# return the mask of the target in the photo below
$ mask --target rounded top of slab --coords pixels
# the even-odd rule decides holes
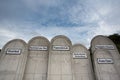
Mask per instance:
[[[51,45],[52,44],[57,40],[61,40],[60,39],[67,41],[67,44],[68,42],[71,46],[72,44],[71,40],[67,37],[63,35],[59,35],[54,37],[53,37],[51,41]],[[61,45],[63,44],[61,43],[60,43]]]
[[[36,40],[42,40],[48,44],[49,44],[49,40],[45,37],[41,36],[38,36],[34,37],[28,41],[28,44],[30,44]]]
[[[74,44],[72,47],[72,52],[82,52],[89,53],[89,52],[86,47],[81,44]]]
[[[112,50],[116,49],[117,50],[116,46],[113,42],[113,41],[108,38],[107,37],[102,35],[97,35],[99,36],[95,36],[91,41],[91,50],[93,54],[96,49],[96,46],[113,46],[115,48]]]
[[[14,47],[14,48],[22,47],[24,48],[27,49],[27,45],[25,41],[21,39],[14,39],[9,41],[9,42],[8,42],[3,47],[1,51],[2,54],[1,55],[4,54],[4,52],[5,50],[10,47],[10,48],[13,48]],[[21,44],[21,45],[16,45],[16,43]],[[12,44],[13,42],[15,45]],[[15,46],[18,46],[18,47]],[[20,43],[19,43],[20,42]],[[21,44],[22,43],[22,44]]]
[[[75,44],[71,47],[75,48],[76,47],[80,47],[82,49],[88,50],[87,49],[84,45],[80,44]]]
[[[8,45],[13,42],[20,42],[24,44],[26,47],[27,44],[24,40],[20,39],[14,39],[9,41],[3,46],[2,50]]]
[[[111,40],[105,36],[101,35],[98,35],[94,37],[91,41],[91,45],[96,44],[103,44],[101,45],[106,44],[112,44],[113,45],[114,44],[112,40]]]

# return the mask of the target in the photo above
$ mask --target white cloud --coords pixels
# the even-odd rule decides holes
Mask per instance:
[[[44,36],[50,40],[51,40],[51,38],[57,35],[65,35],[69,37],[73,43],[80,43],[88,47],[89,47],[91,39],[95,36],[98,35],[109,35],[115,33],[120,33],[120,13],[119,6],[120,8],[119,2],[120,0],[115,1],[111,0],[107,1],[103,0],[96,0],[92,1],[90,0],[84,1],[86,0],[80,0],[76,3],[73,3],[73,5],[68,5],[70,1],[66,1],[68,2],[67,6],[63,6],[66,4],[63,5],[64,1],[56,0],[23,0],[23,1],[27,7],[33,10],[39,12],[36,14],[40,15],[38,14],[41,13],[45,15],[49,15],[45,19],[43,15],[41,16],[44,20],[48,19],[48,17],[53,19],[54,17],[61,18],[67,20],[66,17],[66,16],[70,19],[67,21],[71,21],[71,23],[79,24],[80,25],[71,27],[55,26],[51,26],[51,25],[47,27],[40,24],[41,20],[38,19],[39,18],[33,19],[33,21],[37,19],[39,20],[37,21],[39,22],[30,22],[28,18],[27,20],[25,21],[29,23],[21,22],[14,22],[8,21],[0,22],[0,35],[2,42],[0,43],[0,47],[2,47],[8,40],[16,38],[20,38],[26,41],[26,42],[33,37],[38,36]],[[58,14],[52,15],[53,14],[48,12],[51,10],[44,10],[46,11],[42,10],[50,7],[50,6],[54,7],[59,7],[62,9],[57,13],[60,13],[60,17]],[[33,14],[28,17],[32,19],[32,15],[37,15],[35,14]],[[43,6],[47,8],[42,8]],[[57,8],[54,10],[59,9]],[[78,26],[81,25],[83,26]],[[54,11],[53,13],[55,13]]]
[[[97,35],[101,34],[102,35],[109,35],[115,33],[119,33],[120,29],[120,25],[110,25],[108,24],[103,21],[101,21],[100,23],[99,21],[99,25],[100,26],[96,27],[95,34]]]
[[[116,33],[120,33],[120,17],[119,19],[120,15],[119,17],[120,12],[119,7],[120,7],[119,2],[120,2],[119,0],[115,1],[110,0],[108,1],[100,0],[96,0],[92,1],[90,0],[81,2],[81,0],[80,1],[80,3],[79,3],[75,5],[71,8],[69,9],[70,13],[70,18],[71,22],[73,22],[77,24],[85,23],[82,25],[86,25],[89,26],[85,28],[88,28],[85,30],[89,31],[87,33],[88,35],[86,36],[87,42],[88,43],[90,43],[91,40],[94,36],[99,35],[108,35]],[[78,30],[78,31],[82,28],[76,30]],[[89,29],[90,28],[92,29]]]
[[[2,46],[4,45],[10,40],[15,38],[17,36],[16,33],[9,31],[11,30],[5,29],[0,28],[0,40],[1,38],[0,48],[4,47]]]
[[[39,36],[44,36],[50,40],[55,36],[58,35],[65,35],[70,38],[74,45],[75,42],[76,43],[80,43],[86,46],[89,46],[89,43],[87,41],[87,32],[89,28],[90,30],[88,31],[92,30],[90,28],[86,26],[87,27],[82,26],[84,27],[58,27],[56,26],[52,27],[54,26],[50,27],[51,26],[47,27],[42,27],[44,26],[35,29],[33,30],[28,27],[29,26],[35,26],[31,24],[27,25],[24,24],[24,25],[20,24],[22,25],[16,25],[19,26],[19,28],[13,30],[9,30],[5,28],[1,28],[0,31],[1,36],[0,34],[1,39],[3,39],[3,41],[0,45],[0,47],[4,47],[2,46],[9,40],[17,38],[20,38],[26,41],[27,43],[32,37]],[[24,27],[25,26],[28,28],[20,28],[20,27]],[[9,26],[11,25],[12,27],[12,24],[8,24]],[[5,27],[8,25],[6,24],[7,25],[3,27]],[[86,37],[83,36],[86,35]]]
[[[0,29],[0,36],[2,36],[9,38],[15,38],[17,35],[13,32],[12,32],[9,30],[4,29]],[[5,35],[3,35],[3,34],[4,34]]]

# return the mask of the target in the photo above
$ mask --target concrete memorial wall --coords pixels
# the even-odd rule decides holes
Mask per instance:
[[[70,38],[69,40],[66,36],[61,35],[54,37],[51,41],[49,55],[48,71],[48,75],[47,80],[73,80],[72,77],[72,69],[71,62],[72,62],[70,50],[71,50],[72,42],[71,44]]]
[[[25,71],[24,78],[23,80],[47,80],[47,76],[48,64],[48,57],[49,53],[48,55],[49,51],[49,42],[47,38],[40,36],[36,37],[35,37],[31,39],[28,43],[28,58]]]
[[[59,35],[52,38],[51,43],[50,43],[48,39],[42,36],[38,36],[33,38],[30,40],[29,39],[28,46],[23,40],[19,39],[15,39],[8,42],[2,49],[0,53],[0,80],[120,80],[120,55],[114,43],[108,38],[100,35],[93,38],[91,42],[91,47],[90,47],[92,55],[93,65],[93,67],[91,63],[90,52],[84,46],[80,44],[76,44],[72,46],[70,39],[65,36],[61,35]],[[94,67],[94,72],[93,70]]]
[[[104,49],[108,51],[109,51],[109,52],[113,58],[114,62],[114,64],[116,68],[119,73],[120,76],[120,55],[117,48],[116,49],[116,45],[108,38],[104,36],[99,35],[99,36],[94,37],[91,42],[91,50],[93,54],[95,51],[95,50],[100,49]]]
[[[96,80],[120,80],[120,77],[118,72],[116,68],[114,63],[115,63],[113,58],[110,52],[106,50],[100,49],[98,50],[96,50],[93,55],[94,59],[93,63],[94,61],[94,66],[96,78]]]
[[[74,46],[73,44],[72,51],[72,62],[73,76],[74,79],[72,80],[94,80],[93,72],[91,60],[90,55],[90,53],[87,49],[87,48],[80,44],[75,44]]]
[[[24,71],[27,58],[28,53],[27,46],[27,45],[23,40],[19,39],[16,39],[9,41],[3,48],[1,52],[0,59],[0,80],[23,80]]]

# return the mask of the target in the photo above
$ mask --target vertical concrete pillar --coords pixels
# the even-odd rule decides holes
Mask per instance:
[[[72,44],[70,40],[65,36],[61,35],[54,37],[51,41],[49,56],[48,72],[48,76],[47,80],[72,80],[72,70],[71,63],[72,59],[71,58],[71,54],[70,52]]]
[[[48,61],[48,55],[49,47],[49,43],[48,39],[44,38],[46,37],[39,36],[37,37],[35,37],[31,39],[28,43],[28,47],[29,51],[28,58],[25,71],[24,78],[23,80],[46,80],[47,78]]]
[[[113,58],[110,53],[109,51],[101,49],[102,50],[98,49],[100,50],[96,50],[94,54],[94,66],[96,78],[96,80],[120,80],[120,77],[115,66]]]
[[[15,39],[10,41],[3,47],[3,48],[1,52],[0,61],[0,80],[21,80],[23,79],[24,71],[26,63],[28,51],[27,49],[27,45],[23,40],[19,39]]]
[[[90,53],[87,49],[87,48],[80,44],[75,44],[74,46],[73,44],[72,51],[72,56],[73,60],[72,58],[72,64],[73,72],[74,80],[94,80],[93,71],[93,70],[91,62]]]
[[[108,38],[104,36],[99,35],[99,36],[94,37],[91,42],[91,50],[93,54],[95,52],[93,51],[100,49],[104,49],[108,51],[109,51],[109,52],[111,55],[114,61],[115,66],[117,70],[119,73],[120,76],[120,55],[117,48],[116,49],[116,45]]]

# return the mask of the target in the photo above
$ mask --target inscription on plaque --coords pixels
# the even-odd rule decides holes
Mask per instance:
[[[53,50],[60,51],[66,51],[70,50],[69,47],[70,46],[53,46]]]
[[[11,48],[12,49],[7,49],[7,52],[5,53],[13,55],[17,55],[21,54],[21,49]]]
[[[105,59],[106,58],[98,58],[97,61],[99,64],[112,64],[113,63],[113,59],[109,58]]]
[[[48,47],[46,46],[31,46],[30,45],[29,50],[34,51],[44,51],[48,50]]]
[[[86,59],[87,57],[86,53],[73,53],[73,58],[76,59]]]
[[[112,45],[96,45],[95,48],[98,49],[114,49],[114,46]]]

